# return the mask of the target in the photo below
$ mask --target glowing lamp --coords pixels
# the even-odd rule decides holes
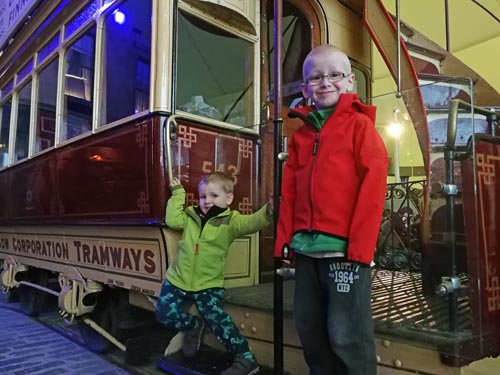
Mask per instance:
[[[121,25],[124,23],[126,18],[124,13],[118,9],[113,12],[115,22]]]

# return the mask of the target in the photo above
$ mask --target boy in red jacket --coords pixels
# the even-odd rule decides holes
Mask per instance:
[[[385,146],[374,125],[376,108],[361,103],[356,94],[346,94],[353,88],[354,78],[348,56],[330,44],[313,48],[304,61],[302,90],[304,97],[314,104],[310,107],[292,110],[289,116],[302,118],[305,124],[292,135],[288,148],[289,156],[285,164],[275,251],[275,257],[294,255],[296,271],[295,276],[294,319],[311,375],[376,375],[377,368],[371,308],[371,280],[370,265],[373,259],[383,211],[389,160]]]

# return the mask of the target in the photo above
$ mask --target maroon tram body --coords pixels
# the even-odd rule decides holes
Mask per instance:
[[[164,225],[165,205],[169,195],[166,169],[164,116],[153,115],[141,120],[135,120],[41,155],[27,163],[16,165],[0,173],[0,188],[7,193],[0,196],[0,225],[39,224],[135,224]],[[244,213],[253,212],[255,207],[257,159],[256,136],[235,135],[227,131],[215,131],[207,127],[178,122],[178,138],[172,152],[176,172],[189,192],[188,204],[196,204],[197,181],[205,174],[217,170],[223,170],[235,177],[235,206]]]
[[[500,189],[500,138],[484,135],[475,135],[475,155],[461,163],[464,193],[464,214],[467,249],[467,268],[469,276],[470,288],[479,292],[470,294],[472,313],[473,318],[472,323],[474,339],[470,345],[484,347],[485,351],[495,356],[500,353],[500,255],[498,250],[500,243],[500,235],[496,227],[500,213],[500,202],[498,196]],[[477,191],[474,191],[474,182],[477,183]]]

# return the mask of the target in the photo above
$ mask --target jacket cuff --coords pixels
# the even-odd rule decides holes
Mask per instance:
[[[183,186],[181,185],[175,185],[177,186],[173,186],[171,189],[172,193],[173,192],[179,189],[183,189]]]

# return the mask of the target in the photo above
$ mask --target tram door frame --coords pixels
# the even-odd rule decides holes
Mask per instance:
[[[293,23],[303,21],[302,27],[309,29],[308,45],[304,45],[299,48],[282,50],[282,54],[284,62],[283,87],[285,92],[282,96],[286,99],[282,105],[282,111],[284,144],[286,148],[287,140],[302,123],[300,119],[289,119],[287,115],[291,108],[287,100],[293,95],[293,104],[299,103],[302,96],[300,89],[300,84],[302,80],[302,64],[305,57],[311,49],[325,41],[326,36],[325,27],[311,1],[295,0],[283,0],[283,17],[285,21],[283,25],[283,34],[293,33]],[[261,0],[261,10],[263,22],[261,24],[261,53],[262,57],[261,92],[261,103],[263,127],[261,131],[262,144],[265,156],[261,161],[261,175],[262,187],[259,199],[265,203],[273,190],[274,176],[272,162],[274,135],[275,131],[273,121],[274,108],[273,89],[273,56],[274,44],[273,40],[274,0]],[[267,251],[260,251],[260,265],[261,281],[272,281],[274,237],[272,226],[262,230],[260,248]],[[285,18],[293,14],[302,18],[287,23]],[[284,37],[285,43],[290,41],[293,36]],[[296,58],[290,58],[293,52]]]

